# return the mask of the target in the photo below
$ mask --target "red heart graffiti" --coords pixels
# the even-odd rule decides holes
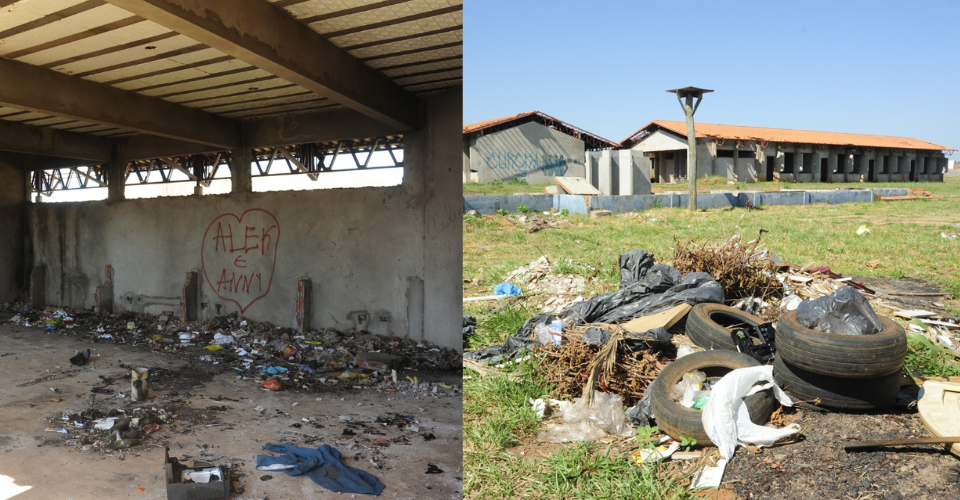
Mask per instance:
[[[232,213],[223,214],[214,219],[205,231],[201,252],[204,277],[214,293],[223,300],[235,303],[242,314],[258,300],[269,293],[275,268],[277,249],[280,233],[279,224],[274,215],[260,208],[245,210],[239,217]]]

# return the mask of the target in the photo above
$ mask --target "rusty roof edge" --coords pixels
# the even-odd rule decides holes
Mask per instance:
[[[618,143],[605,138],[563,121],[539,111],[534,110],[526,112],[499,118],[468,124],[463,126],[463,134],[467,134],[476,132],[512,121],[530,117],[539,117],[543,119],[552,121],[579,134],[588,136],[596,141],[605,143],[612,148],[616,147]]]

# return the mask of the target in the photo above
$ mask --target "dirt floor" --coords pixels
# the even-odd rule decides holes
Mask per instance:
[[[381,385],[356,388],[268,391],[242,373],[198,360],[207,351],[164,353],[143,347],[85,340],[70,335],[13,325],[0,320],[0,441],[0,500],[133,498],[165,499],[164,449],[189,466],[196,459],[227,467],[232,477],[231,499],[317,498],[334,494],[305,478],[255,470],[256,458],[265,443],[279,443],[311,448],[326,444],[340,450],[345,464],[367,471],[384,483],[383,498],[462,498],[462,403],[459,372],[416,373],[418,384],[403,381],[392,387]],[[126,448],[105,449],[104,432],[93,429],[95,418],[135,416],[156,422],[159,430],[140,437],[143,443]],[[130,402],[130,367],[149,368],[151,397],[144,403]],[[71,366],[69,358],[83,349],[91,349],[91,360],[84,366]],[[435,391],[438,382],[453,389]],[[64,434],[46,429],[67,429]]]

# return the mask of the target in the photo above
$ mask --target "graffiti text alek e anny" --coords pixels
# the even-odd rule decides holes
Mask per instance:
[[[219,216],[212,221],[205,232],[202,247],[202,262],[205,279],[216,295],[225,301],[235,303],[241,315],[258,300],[270,292],[275,266],[280,233],[279,223],[273,214],[263,209],[253,208],[240,214],[226,213]]]

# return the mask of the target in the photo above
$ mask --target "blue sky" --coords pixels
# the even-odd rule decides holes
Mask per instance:
[[[683,113],[675,97],[664,90],[691,85],[711,89],[695,115],[698,122],[914,137],[960,150],[960,1],[836,1],[828,2],[748,1],[729,2],[685,1],[466,0],[465,5],[465,49],[464,124],[535,109],[617,142],[653,119],[683,120]]]

